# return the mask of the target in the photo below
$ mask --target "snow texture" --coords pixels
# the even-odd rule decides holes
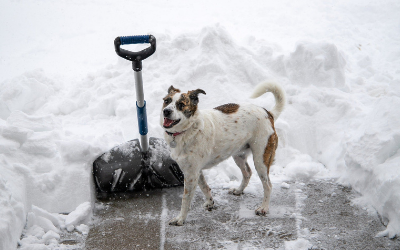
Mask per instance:
[[[271,94],[252,100],[248,98],[258,82],[270,79],[280,82],[287,93],[287,107],[276,122],[276,128],[280,139],[276,162],[271,171],[273,182],[282,182],[292,179],[306,181],[313,178],[338,177],[340,183],[350,185],[364,196],[357,201],[364,206],[372,206],[381,216],[388,229],[377,235],[393,237],[400,234],[400,108],[400,98],[399,1],[390,0],[375,2],[334,0],[270,1],[251,0],[245,4],[240,1],[199,1],[189,3],[183,0],[140,2],[122,0],[117,5],[112,1],[15,1],[7,0],[0,3],[0,32],[6,38],[0,40],[0,249],[16,249],[18,242],[24,249],[47,249],[49,245],[56,246],[60,230],[75,229],[85,234],[87,221],[93,198],[91,170],[92,162],[100,155],[118,144],[139,137],[136,118],[134,79],[130,63],[115,54],[112,42],[118,35],[153,34],[157,39],[157,52],[143,63],[144,92],[147,103],[149,135],[162,138],[164,133],[158,124],[162,100],[171,84],[184,91],[201,88],[208,94],[200,98],[200,108],[211,108],[230,102],[250,102],[271,109],[275,103]],[[225,188],[237,186],[242,175],[231,159],[204,173],[210,186]],[[252,178],[246,192],[255,192],[256,178]],[[300,239],[288,245],[308,245]],[[144,47],[131,45],[127,49],[136,50]],[[59,213],[71,213],[68,218]],[[149,13],[156,18],[147,18]]]
[[[294,241],[286,241],[285,244],[285,250],[307,250],[311,248],[312,246],[312,244],[308,241],[302,238],[300,238]]]

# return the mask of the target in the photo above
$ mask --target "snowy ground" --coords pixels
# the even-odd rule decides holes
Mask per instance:
[[[59,235],[66,230],[86,234],[93,202],[91,184],[91,164],[98,155],[123,142],[138,137],[133,76],[130,63],[118,58],[114,51],[113,42],[115,36],[152,33],[157,39],[157,52],[144,62],[144,78],[150,136],[162,137],[163,131],[158,124],[161,99],[171,84],[183,90],[202,88],[208,93],[200,99],[200,108],[211,108],[229,102],[252,102],[271,109],[274,97],[268,95],[253,101],[248,99],[253,87],[264,79],[274,79],[281,82],[288,95],[288,105],[276,124],[280,140],[276,163],[271,174],[273,181],[338,177],[341,184],[350,185],[363,195],[355,201],[360,205],[380,214],[388,229],[377,235],[394,237],[400,233],[400,108],[400,22],[398,1],[298,1],[201,1],[188,3],[182,0],[130,1],[17,1],[5,0],[0,3],[0,92],[0,249],[14,249],[19,243],[22,249],[57,248]],[[214,188],[225,188],[237,184],[241,174],[231,160],[208,172],[208,184]],[[247,188],[250,192],[256,188],[254,183]]]
[[[256,216],[253,209],[260,204],[263,195],[261,182],[251,183],[257,190],[247,191],[239,197],[228,193],[228,189],[213,188],[212,192],[217,208],[209,212],[203,208],[204,196],[198,188],[188,218],[184,227],[169,226],[167,221],[179,213],[183,187],[141,192],[128,197],[119,198],[118,196],[111,199],[98,201],[95,206],[94,221],[86,240],[73,246],[84,245],[85,250],[110,249],[198,249],[207,250],[222,249],[237,250],[241,249],[286,250],[362,249],[385,250],[400,248],[400,239],[389,240],[382,237],[374,237],[376,231],[385,229],[376,214],[372,216],[368,212],[350,202],[359,195],[350,188],[337,184],[332,178],[323,180],[297,181],[273,183],[273,187],[269,213],[264,217]],[[74,235],[61,240],[70,242],[77,241]]]

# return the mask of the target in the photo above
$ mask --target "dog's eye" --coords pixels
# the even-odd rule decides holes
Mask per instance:
[[[181,110],[184,108],[185,104],[180,102],[181,103],[177,103],[177,107],[180,111]]]
[[[166,105],[170,103],[171,101],[171,99],[169,98],[164,100],[164,104],[166,104]]]

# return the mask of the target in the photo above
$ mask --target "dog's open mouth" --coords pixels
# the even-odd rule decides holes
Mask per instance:
[[[173,120],[166,118],[164,118],[163,127],[166,128],[171,128],[180,122],[180,118],[179,120]]]

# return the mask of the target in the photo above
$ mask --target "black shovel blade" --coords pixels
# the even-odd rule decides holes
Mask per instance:
[[[183,185],[183,174],[178,165],[170,156],[170,151],[163,139],[155,138],[151,137],[149,141],[149,151],[146,153],[141,152],[140,144],[138,139],[132,140],[117,146],[97,158],[93,164],[93,174],[98,198],[107,196],[107,194],[115,193],[132,192],[157,188],[165,188]]]

